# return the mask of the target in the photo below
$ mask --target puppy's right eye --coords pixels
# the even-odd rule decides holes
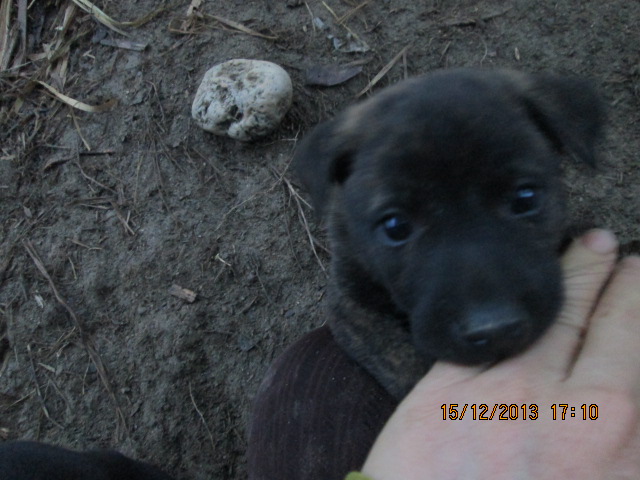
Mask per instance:
[[[542,194],[541,189],[535,186],[529,184],[518,187],[515,191],[510,205],[511,211],[515,216],[522,217],[530,217],[536,215],[540,210],[542,202]]]
[[[400,214],[393,214],[384,218],[377,228],[378,235],[382,242],[390,246],[399,246],[405,243],[408,239],[413,231],[413,227],[407,218]]]

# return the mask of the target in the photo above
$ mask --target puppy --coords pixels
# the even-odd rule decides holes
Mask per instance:
[[[494,71],[459,69],[439,72],[402,82],[318,126],[301,142],[294,159],[298,176],[309,193],[316,212],[327,221],[332,249],[331,276],[329,287],[329,325],[337,343],[397,399],[401,399],[437,359],[472,365],[490,363],[523,351],[543,334],[556,317],[564,297],[558,255],[565,230],[566,213],[560,162],[568,153],[594,166],[594,145],[601,131],[603,107],[592,88],[584,80],[548,75],[533,75],[503,70]]]
[[[38,442],[24,441],[0,443],[0,479],[5,480],[172,480],[172,478],[152,465],[130,459],[115,451],[98,451],[78,452]]]

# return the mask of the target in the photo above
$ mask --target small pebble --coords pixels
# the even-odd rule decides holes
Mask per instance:
[[[206,72],[196,94],[192,107],[192,116],[200,127],[217,135],[225,135],[241,141],[250,141],[271,133],[279,124],[291,105],[293,92],[291,79],[285,70],[274,63],[258,60],[234,59],[215,66]]]

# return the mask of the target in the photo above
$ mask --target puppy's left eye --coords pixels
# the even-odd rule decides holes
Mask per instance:
[[[390,246],[399,246],[405,243],[408,239],[413,231],[413,228],[409,220],[401,214],[393,214],[384,218],[377,228],[377,232],[383,243],[384,243]]]
[[[511,200],[510,209],[513,214],[519,217],[527,217],[535,215],[540,211],[542,203],[542,190],[536,186],[528,185],[523,185],[516,189]]]

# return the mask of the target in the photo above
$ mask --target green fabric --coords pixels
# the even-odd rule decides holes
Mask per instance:
[[[371,478],[359,472],[350,472],[345,478],[345,480],[372,480]]]

